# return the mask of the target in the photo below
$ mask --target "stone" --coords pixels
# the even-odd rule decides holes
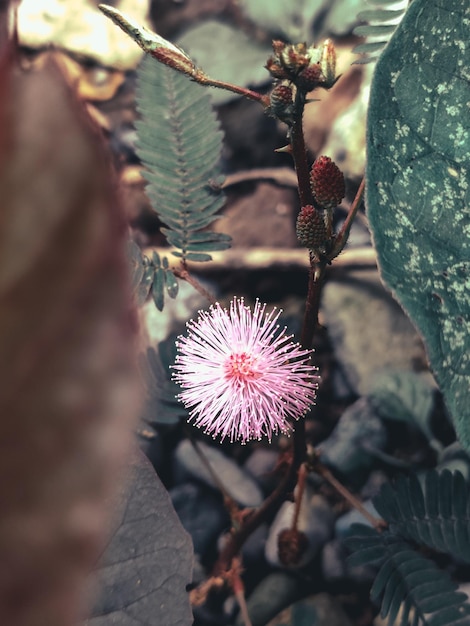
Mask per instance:
[[[196,554],[203,560],[209,548],[213,545],[218,535],[228,523],[228,515],[224,508],[222,498],[207,488],[188,483],[172,488],[169,492],[175,510],[184,528],[191,536]]]
[[[387,442],[387,431],[381,419],[377,416],[374,408],[367,398],[360,398],[345,410],[329,437],[318,446],[321,462],[333,468],[348,478],[349,483],[358,480],[362,482],[366,479],[368,470],[375,464],[375,457],[367,451],[383,450]]]
[[[241,507],[257,507],[263,502],[263,494],[253,479],[234,462],[214,447],[199,441],[198,446],[210,465],[214,473],[224,486],[227,492]],[[209,486],[218,490],[218,486],[211,474],[194,449],[189,440],[183,440],[178,445],[174,454],[176,478],[185,480],[189,477],[195,478]]]
[[[273,490],[279,481],[279,476],[276,474],[275,469],[279,460],[279,452],[271,448],[257,447],[244,463],[244,470],[253,477],[264,492],[267,493]]]
[[[350,385],[357,395],[368,394],[372,381],[378,372],[393,369],[421,371],[427,368],[427,360],[422,342],[414,327],[399,305],[385,289],[379,279],[378,272],[349,273],[347,282],[330,281],[325,285],[322,296],[321,310],[336,357]]]

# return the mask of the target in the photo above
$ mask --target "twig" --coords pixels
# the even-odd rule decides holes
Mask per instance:
[[[356,196],[350,207],[348,214],[339,232],[336,237],[332,251],[328,254],[328,260],[330,261],[340,254],[346,244],[352,224],[355,216],[362,201],[365,187],[365,179],[363,178],[357,191]]]
[[[327,480],[354,508],[358,510],[377,531],[381,532],[386,525],[384,521],[371,515],[363,505],[360,500],[353,495],[349,490],[336,479],[329,469],[317,461],[313,465],[313,470]]]
[[[197,279],[193,276],[190,273],[187,268],[181,267],[171,268],[175,276],[176,276],[192,285],[198,292],[212,304],[216,304],[216,298],[209,291],[205,289]]]

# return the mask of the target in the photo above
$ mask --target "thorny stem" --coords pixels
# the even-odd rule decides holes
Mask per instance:
[[[290,130],[290,135],[291,151],[297,176],[299,194],[301,206],[310,205],[314,203],[313,195],[310,183],[310,175],[309,166],[303,131],[303,113],[305,101],[304,97],[299,91],[296,96],[295,107],[296,115]]]

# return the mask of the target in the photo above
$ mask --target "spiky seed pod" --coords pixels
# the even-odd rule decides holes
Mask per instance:
[[[317,63],[311,65],[306,68],[296,77],[295,82],[296,86],[302,91],[307,92],[311,91],[317,87],[321,83],[322,77],[322,73],[320,65]]]
[[[290,120],[293,112],[293,92],[290,86],[283,84],[278,84],[273,90],[270,95],[270,105],[273,114],[281,120],[287,122]]]
[[[274,57],[269,57],[265,66],[265,67],[273,78],[280,79],[287,79],[288,75],[286,71]]]
[[[292,104],[293,98],[293,92],[291,87],[287,85],[283,84],[278,84],[272,91],[270,95],[271,106],[283,105],[284,106]]]
[[[345,186],[344,175],[334,162],[328,156],[320,156],[315,161],[312,167],[310,176],[312,189],[314,195],[319,205],[326,209],[332,209],[339,205],[345,195]]]
[[[327,239],[327,232],[323,216],[311,205],[305,205],[301,210],[297,218],[296,227],[296,231],[297,237],[301,245],[307,248],[317,250],[323,248]]]
[[[299,564],[309,545],[309,541],[305,533],[296,529],[285,529],[278,534],[278,553],[280,562],[286,566],[294,566]]]

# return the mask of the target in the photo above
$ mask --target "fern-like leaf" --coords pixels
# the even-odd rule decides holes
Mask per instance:
[[[381,616],[388,619],[389,626],[396,624],[396,619],[401,610],[400,625],[441,626],[470,626],[470,606],[467,602],[466,594],[456,591],[457,585],[430,560],[421,556],[409,543],[390,531],[379,533],[369,527],[359,524],[353,527],[354,535],[345,541],[353,553],[349,560],[354,565],[375,564],[379,569],[371,590],[371,598],[375,601],[381,601]]]
[[[143,173],[148,182],[147,191],[152,206],[166,226],[162,231],[171,245],[178,249],[173,254],[185,260],[204,261],[212,259],[208,252],[229,248],[231,238],[223,234],[206,231],[198,232],[207,227],[216,219],[216,214],[224,203],[223,192],[214,183],[220,176],[219,164],[222,145],[222,134],[210,101],[210,96],[185,76],[158,63],[147,55],[143,60],[138,70],[137,107],[142,120],[135,122],[138,134],[137,153],[147,170]]]
[[[371,0],[371,4],[375,5],[379,8],[363,11],[357,15],[359,21],[367,22],[367,24],[359,26],[354,30],[354,34],[368,38],[366,42],[355,47],[352,51],[365,56],[353,63],[358,64],[362,64],[376,61],[380,53],[386,45],[406,11],[409,0]]]
[[[467,485],[461,472],[452,473],[448,470],[437,472],[433,470],[424,475],[424,488],[416,476],[400,477],[393,486],[387,483],[382,488],[379,494],[374,500],[374,505],[379,513],[390,525],[390,530],[404,538],[426,545],[435,550],[450,554],[461,561],[470,562],[470,502]]]

